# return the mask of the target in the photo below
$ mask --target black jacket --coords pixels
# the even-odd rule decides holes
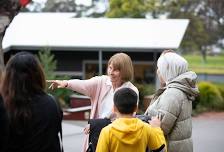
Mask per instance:
[[[32,98],[31,107],[32,114],[32,118],[31,120],[26,127],[19,130],[14,129],[16,128],[11,127],[7,152],[61,152],[59,136],[58,135],[61,129],[62,113],[59,107],[55,101],[52,97],[46,94],[41,94],[43,95],[37,95]]]
[[[6,147],[7,140],[9,131],[9,120],[7,115],[6,110],[4,106],[3,100],[0,94],[0,152],[4,152]]]

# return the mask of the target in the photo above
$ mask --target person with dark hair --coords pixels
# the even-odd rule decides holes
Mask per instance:
[[[113,107],[113,96],[115,91],[120,88],[126,87],[130,88],[135,91],[137,95],[139,94],[138,89],[130,82],[133,78],[134,72],[132,61],[130,57],[125,53],[116,53],[109,59],[107,67],[107,75],[97,76],[94,77],[87,80],[71,79],[73,80],[48,80],[49,83],[51,83],[50,88],[54,89],[57,88],[67,88],[90,97],[91,103],[91,108],[90,119],[107,118],[114,118],[114,115],[112,111]],[[88,136],[86,136],[84,144],[83,149],[84,152],[87,150],[88,146],[88,140],[87,142]],[[85,126],[84,132],[88,135],[90,126],[88,124],[86,128]]]
[[[125,152],[123,151],[132,152],[146,152],[147,147],[148,148],[153,151],[166,151],[166,145],[165,138],[161,129],[160,128],[160,123],[159,118],[153,117],[149,124],[144,122],[138,118],[134,117],[134,114],[137,110],[137,103],[138,97],[136,93],[132,89],[128,88],[121,88],[116,91],[114,95],[114,111],[117,115],[118,118],[110,124],[102,129],[100,135],[97,145],[96,152]]]
[[[20,52],[13,56],[8,62],[6,66],[5,74],[2,83],[2,94],[6,109],[7,113],[8,113],[10,122],[9,126],[9,140],[8,140],[6,152],[62,152],[61,137],[59,136],[61,131],[62,112],[60,108],[55,101],[53,97],[45,93],[46,82],[43,70],[37,58],[33,55],[29,53],[25,52]]]

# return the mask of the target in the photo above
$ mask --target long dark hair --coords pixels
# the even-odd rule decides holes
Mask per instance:
[[[21,52],[19,53],[18,53],[9,60],[6,66],[6,68],[2,83],[2,95],[12,124],[18,125],[20,125],[16,127],[23,127],[28,121],[28,120],[32,118],[32,112],[31,114],[30,104],[32,100],[32,97],[37,94],[41,94],[44,92],[46,85],[44,73],[39,61],[35,56],[30,53],[25,52]]]

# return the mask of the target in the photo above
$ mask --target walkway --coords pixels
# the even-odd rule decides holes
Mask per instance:
[[[193,118],[193,134],[194,148],[194,152],[219,152],[223,151],[224,139],[224,112],[220,113],[216,113],[212,112],[214,113],[206,113],[199,116]],[[86,121],[63,121],[63,139],[64,151],[67,152],[79,152],[82,150],[83,138],[84,140],[83,128],[87,123]]]

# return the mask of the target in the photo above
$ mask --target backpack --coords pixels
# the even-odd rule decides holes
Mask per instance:
[[[103,128],[112,122],[111,121],[111,120],[107,118],[103,118],[105,119],[90,119],[88,122],[90,125],[89,142],[89,145],[87,151],[85,152],[95,152],[99,136],[102,129]]]

